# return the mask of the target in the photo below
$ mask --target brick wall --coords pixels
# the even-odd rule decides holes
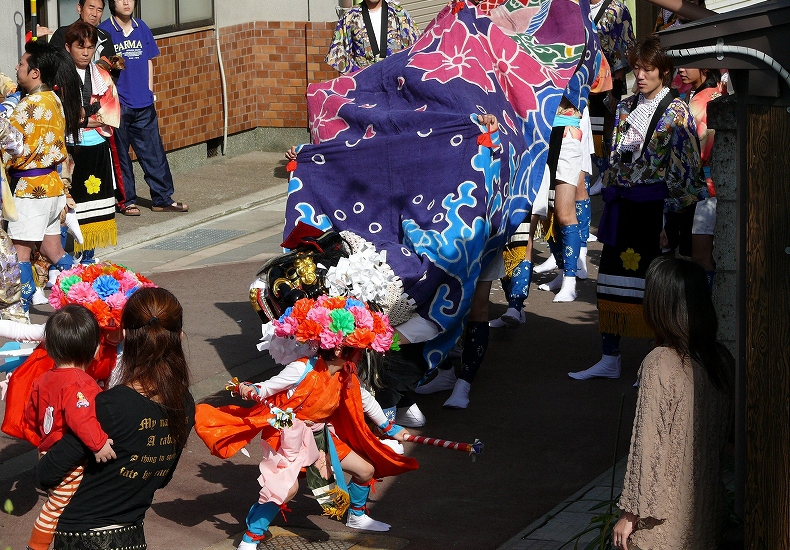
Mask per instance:
[[[227,82],[229,107],[228,130],[230,134],[259,127],[292,128],[307,128],[305,92],[308,83],[322,81],[336,77],[338,73],[323,61],[331,39],[335,24],[322,22],[252,22],[220,29],[221,48]],[[197,144],[222,136],[222,90],[214,32],[209,30],[157,40],[161,53],[154,64],[157,105],[163,142],[167,151]]]

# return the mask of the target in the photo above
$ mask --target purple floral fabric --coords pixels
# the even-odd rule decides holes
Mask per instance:
[[[308,87],[307,98],[312,144],[298,147],[297,166],[289,183],[285,236],[300,220],[323,229],[350,230],[375,244],[402,282],[406,294],[420,315],[436,324],[441,333],[426,346],[426,357],[431,365],[438,364],[460,334],[481,269],[493,259],[530,210],[545,169],[552,121],[564,89],[578,68],[591,23],[573,0],[510,1],[495,9],[490,18],[469,4],[457,3],[444,9],[412,46],[354,74]],[[500,124],[498,142],[492,147],[477,143],[485,128],[477,124],[477,114],[495,114]],[[492,22],[500,9],[499,21],[516,15],[519,21],[510,28]]]

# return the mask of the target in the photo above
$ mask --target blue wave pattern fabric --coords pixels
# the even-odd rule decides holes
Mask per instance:
[[[568,0],[533,0],[524,5],[519,0],[509,0],[486,16],[470,5],[460,3],[444,8],[414,45],[352,75],[308,86],[307,97],[312,144],[298,147],[297,166],[290,181],[284,234],[288,235],[300,220],[322,229],[351,230],[382,250],[419,314],[439,326],[440,334],[426,345],[426,360],[435,367],[460,335],[478,277],[530,211],[545,168],[552,121],[564,90],[577,69],[592,24],[578,3]],[[484,130],[475,117],[483,113],[495,114],[499,122],[499,148],[477,144]]]

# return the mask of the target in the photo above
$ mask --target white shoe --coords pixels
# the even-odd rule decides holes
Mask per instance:
[[[444,408],[461,409],[467,408],[469,401],[469,394],[471,387],[470,383],[462,379],[458,379],[455,384],[451,396],[447,399],[443,405]]]
[[[553,300],[554,303],[565,302],[571,302],[575,300],[577,296],[576,287],[576,277],[563,277],[560,290]]]
[[[359,516],[349,513],[346,526],[350,528],[371,531],[385,532],[389,530],[391,526],[388,524],[372,519],[366,514],[359,515]]]
[[[539,285],[538,289],[544,291],[549,291],[554,292],[558,291],[562,286],[562,282],[565,274],[559,273],[553,280],[548,283],[546,283]]]
[[[439,368],[436,376],[429,382],[414,389],[415,393],[423,395],[453,389],[456,382],[456,377],[454,369],[452,367],[448,369],[443,369]]]
[[[37,287],[33,295],[31,300],[33,305],[41,305],[48,304],[48,298],[44,295],[43,290],[39,287]]]
[[[533,273],[539,274],[551,271],[557,268],[556,260],[551,252],[548,259],[537,266],[533,267]]]
[[[594,378],[610,378],[612,379],[619,378],[621,373],[621,356],[603,355],[600,361],[591,367],[585,370],[577,372],[569,372],[568,376],[577,380],[584,380]]]
[[[69,208],[65,217],[65,224],[68,230],[68,232],[72,234],[76,242],[80,244],[84,244],[84,238],[79,225],[76,214],[73,208]]]
[[[602,175],[599,175],[594,184],[590,187],[589,194],[591,196],[595,195],[600,194],[603,188]]]
[[[395,420],[395,424],[409,428],[417,428],[425,425],[426,419],[422,412],[420,410],[416,403],[414,403],[408,408],[403,408],[397,409]]]
[[[257,542],[246,542],[242,540],[237,548],[237,550],[257,550],[258,544]]]
[[[594,242],[598,241],[598,239],[596,235],[591,232],[590,232],[587,239],[587,242]]]
[[[580,247],[580,252],[577,264],[577,273],[576,275],[577,279],[583,280],[588,278],[587,259],[587,252],[588,248],[585,246]]]

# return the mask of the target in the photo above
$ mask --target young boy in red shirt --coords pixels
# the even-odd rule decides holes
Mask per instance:
[[[112,441],[102,429],[96,417],[94,399],[101,390],[96,381],[85,372],[99,350],[100,328],[93,314],[83,306],[70,304],[55,312],[48,320],[45,327],[45,348],[55,364],[55,368],[46,372],[34,381],[29,402],[25,412],[26,422],[40,436],[39,453],[46,453],[69,429],[94,453],[97,462],[105,462],[116,457],[111,445]],[[82,480],[82,464],[67,475],[57,487],[51,491],[48,499],[35,523],[28,546],[31,550],[47,550],[53,538],[58,519]]]

